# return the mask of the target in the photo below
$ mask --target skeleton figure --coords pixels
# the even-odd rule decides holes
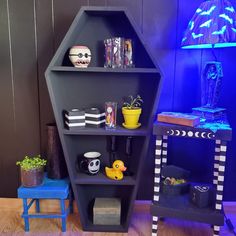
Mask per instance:
[[[70,60],[75,67],[80,68],[87,68],[90,63],[91,59],[91,53],[90,49],[86,46],[74,46],[70,49],[69,54],[69,56]]]
[[[222,66],[220,62],[208,62],[205,67],[203,73],[202,80],[203,78],[203,88],[202,105],[205,107],[211,108],[215,108],[218,102],[222,78],[223,78]]]

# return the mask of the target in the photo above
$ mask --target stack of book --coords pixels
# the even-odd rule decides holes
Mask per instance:
[[[200,122],[200,117],[195,115],[183,113],[171,112],[163,112],[159,114],[158,113],[157,119],[158,121],[168,123],[182,125],[189,126],[193,127],[198,125]]]

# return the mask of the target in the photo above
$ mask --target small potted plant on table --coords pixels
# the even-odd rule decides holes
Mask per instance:
[[[46,164],[47,161],[43,159],[42,159],[40,155],[39,155],[31,157],[27,156],[21,161],[17,161],[16,164],[17,166],[18,164],[21,168],[21,182],[24,187],[34,187],[42,184],[44,175],[44,168]]]
[[[135,129],[141,126],[142,125],[138,122],[139,120],[139,118],[142,111],[141,106],[143,102],[143,101],[140,95],[138,95],[135,97],[134,98],[131,94],[129,97],[130,98],[130,102],[124,102],[122,109],[122,113],[124,117],[124,121],[126,121],[122,124],[125,128],[130,129]]]

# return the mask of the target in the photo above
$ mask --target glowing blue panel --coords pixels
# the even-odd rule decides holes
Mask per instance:
[[[213,48],[213,45],[211,44],[200,44],[198,45],[193,45],[183,46],[180,48],[185,49],[202,49]],[[219,48],[232,47],[236,47],[236,42],[233,42],[229,43],[220,43],[214,44],[214,48]]]

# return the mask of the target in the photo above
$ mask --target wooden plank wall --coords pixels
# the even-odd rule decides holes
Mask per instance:
[[[47,135],[46,124],[54,121],[53,115],[44,77],[44,72],[54,53],[60,43],[81,6],[122,6],[127,7],[144,36],[148,45],[153,53],[164,75],[164,79],[160,102],[159,111],[173,111],[190,112],[191,108],[200,104],[200,73],[205,60],[213,59],[207,50],[181,50],[180,45],[182,34],[189,20],[202,0],[197,0],[190,3],[186,0],[66,0],[23,0],[19,1],[9,0],[0,0],[0,103],[1,107],[0,126],[0,182],[3,186],[0,191],[0,197],[16,197],[16,189],[19,184],[19,171],[14,162],[27,154],[31,155],[40,153],[44,155],[46,151],[47,141]],[[186,146],[184,142],[181,140],[172,145],[173,149],[170,153],[170,160],[174,160],[174,155],[178,154],[179,158],[176,162],[189,168],[194,163],[193,172],[197,172],[202,166],[202,162],[206,162],[205,175],[210,178],[212,160],[208,156],[212,155],[208,147],[209,143],[204,144],[200,143]],[[221,105],[227,108],[229,119],[234,129],[236,125],[236,113],[232,102],[235,88],[233,67],[235,63],[234,53],[236,49],[219,49],[216,54],[224,67],[224,80],[221,101]],[[147,158],[146,164],[143,169],[143,176],[138,199],[151,199],[153,188],[153,176],[152,172],[154,164],[153,152],[154,146],[152,142]],[[233,158],[236,154],[235,145],[231,142],[228,149],[228,158],[225,191],[225,200],[236,200],[236,190],[232,191],[232,184],[235,184],[236,162]],[[234,7],[236,2],[232,0]],[[191,151],[197,147],[197,151]]]

